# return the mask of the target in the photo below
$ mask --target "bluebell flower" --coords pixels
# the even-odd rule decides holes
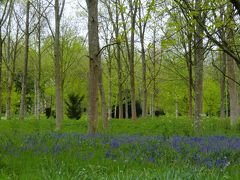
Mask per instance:
[[[112,140],[110,144],[110,147],[113,148],[119,148],[120,144],[115,140]]]
[[[154,156],[153,158],[152,156],[148,158],[149,162],[154,163],[155,161]]]

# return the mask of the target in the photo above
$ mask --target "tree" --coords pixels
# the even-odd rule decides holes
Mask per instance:
[[[202,103],[203,91],[203,71],[204,51],[205,53],[203,42],[203,37],[204,31],[201,25],[200,24],[196,24],[194,38],[194,60],[195,80],[195,86],[194,84],[195,92],[195,96],[194,115],[194,120],[195,130],[196,132],[200,132],[201,126]],[[196,0],[195,3],[195,10],[198,11],[197,17],[201,22],[201,24],[204,24],[204,15],[201,11],[202,4],[202,0]]]
[[[8,0],[5,2],[3,2],[3,9],[0,15],[0,118],[1,120],[2,108],[2,70],[3,54],[3,46],[5,38],[2,33],[2,30],[3,26],[7,20],[9,13],[11,12],[13,0]],[[2,4],[2,2],[0,2],[0,7]]]
[[[41,38],[42,26],[41,28],[42,20],[42,4],[41,0],[38,0],[37,3],[38,14],[37,25],[37,30],[36,34],[37,38],[37,60],[36,71],[35,86],[35,115],[37,120],[40,120],[40,106],[41,94],[40,90],[41,74],[41,65],[42,57],[41,52],[42,54],[41,45]]]
[[[21,96],[20,111],[19,116],[19,120],[24,120],[25,114],[25,102],[27,83],[27,76],[28,68],[29,50],[29,35],[30,37],[29,28],[29,23],[30,5],[30,1],[28,0],[26,3],[26,12],[25,29],[25,34],[24,32],[25,38],[25,42],[24,59],[24,63],[22,79],[22,85]]]
[[[19,34],[20,29],[19,26],[18,22],[17,24],[17,30],[15,36],[15,41],[11,46],[11,35],[12,15],[12,11],[9,16],[7,36],[8,36],[7,41],[7,50],[6,54],[7,54],[6,62],[8,78],[7,81],[7,88],[6,107],[6,119],[8,119],[12,116],[11,115],[12,97],[13,83],[15,77],[16,65],[16,61],[19,49],[19,41],[20,39]]]
[[[123,23],[124,33],[124,38],[126,46],[127,52],[128,61],[129,65],[130,81],[130,85],[131,103],[131,107],[132,119],[135,120],[137,116],[136,115],[136,103],[135,84],[135,69],[134,71],[135,66],[134,62],[135,46],[135,34],[136,28],[135,30],[136,22],[136,18],[138,7],[138,5],[137,0],[129,0],[128,2],[129,8],[130,26],[130,45],[129,43],[128,34],[127,23],[126,19],[124,15],[124,4],[121,5],[121,15]]]
[[[227,73],[229,77],[228,82],[228,87],[230,103],[230,114],[231,124],[233,125],[237,123],[237,119],[239,115],[238,95],[237,86],[235,82],[236,80],[236,64],[234,60],[231,56],[227,55]],[[234,45],[234,31],[232,27],[234,27],[233,20],[233,9],[231,4],[229,4],[227,8],[228,14],[231,18],[231,23],[228,29],[227,28],[228,33],[226,34],[228,34],[227,38],[230,45]]]
[[[139,0],[138,12],[139,18],[138,26],[139,26],[140,37],[141,49],[142,68],[142,74],[143,92],[142,109],[143,109],[142,114],[142,115],[144,118],[147,114],[147,88],[146,69],[146,58],[145,41],[145,37],[146,27],[148,22],[151,17],[150,13],[153,8],[155,4],[155,1],[149,2],[147,4],[147,11],[145,15],[144,14],[145,8],[144,10],[143,3],[142,4],[141,0]],[[145,17],[142,17],[143,16]]]
[[[71,119],[78,119],[76,120],[80,119],[82,110],[81,105],[82,99],[83,101],[84,96],[79,97],[81,96],[78,95],[73,93],[68,95],[68,101],[66,102],[67,108],[66,107],[67,111],[67,116]]]
[[[98,87],[99,77],[100,71],[99,73],[100,57],[99,47],[98,16],[98,0],[86,0],[87,4],[88,14],[88,36],[89,56],[89,90],[88,88],[89,94],[89,102],[88,107],[89,105],[88,114],[89,122],[88,131],[91,135],[97,132],[98,124]]]
[[[55,82],[56,100],[56,130],[60,130],[61,128],[63,117],[63,96],[62,77],[62,73],[61,56],[60,37],[60,24],[64,6],[65,0],[63,0],[63,4],[61,10],[60,7],[59,0],[55,0],[54,8],[55,10],[55,24],[54,43],[54,58],[55,76]]]
[[[117,99],[119,110],[119,117],[120,119],[123,118],[123,77],[122,67],[121,48],[121,41],[120,26],[120,22],[119,24],[120,18],[120,13],[119,11],[121,10],[120,6],[120,2],[119,0],[115,0],[113,4],[115,5],[112,8],[110,1],[105,0],[104,3],[104,5],[106,5],[108,12],[109,18],[112,25],[116,41],[118,42],[116,46],[113,51],[117,62],[117,66],[118,86],[118,99]],[[114,17],[114,12],[115,14],[115,20]],[[114,9],[115,11],[111,10]]]

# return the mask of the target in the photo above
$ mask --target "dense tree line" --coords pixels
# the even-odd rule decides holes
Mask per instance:
[[[238,70],[240,62],[239,55],[239,25],[240,7],[238,1],[188,0],[99,0],[74,1],[77,16],[70,17],[65,0],[43,1],[45,0],[29,1],[2,0],[0,6],[0,114],[7,119],[19,115],[19,120],[24,120],[26,116],[33,113],[38,121],[47,108],[56,112],[56,130],[61,129],[63,119],[67,111],[64,105],[69,95],[74,94],[78,97],[86,96],[81,104],[86,108],[89,124],[89,133],[97,133],[99,119],[98,115],[100,110],[104,128],[108,128],[108,124],[112,117],[136,119],[140,113],[142,117],[163,114],[179,116],[184,115],[193,118],[196,132],[201,131],[201,119],[202,115],[226,117],[230,116],[231,124],[236,124],[239,116],[239,86]],[[83,24],[85,31],[80,32],[81,27],[73,21]]]

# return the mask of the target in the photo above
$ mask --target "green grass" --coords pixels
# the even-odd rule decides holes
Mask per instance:
[[[216,154],[212,153],[210,157],[219,158],[217,157],[228,158],[231,164],[223,167],[209,167],[203,163],[198,164],[194,163],[188,154],[184,155],[183,151],[187,151],[187,147],[183,146],[180,155],[171,148],[167,143],[169,138],[176,136],[192,137],[197,135],[193,132],[192,120],[185,117],[181,117],[177,119],[173,117],[146,118],[142,118],[135,121],[114,119],[110,123],[109,130],[103,130],[102,122],[99,122],[99,132],[102,136],[90,137],[82,135],[87,133],[87,119],[84,115],[80,120],[73,120],[65,119],[63,123],[63,129],[59,132],[55,132],[55,124],[54,119],[47,119],[42,116],[41,121],[37,122],[31,117],[20,123],[17,119],[8,120],[0,120],[0,152],[0,179],[125,179],[229,179],[240,179],[239,165],[240,160],[239,158],[240,152],[236,151],[225,150]],[[239,124],[231,128],[229,120],[223,120],[216,118],[203,118],[203,128],[200,136],[239,136]],[[136,138],[136,142],[124,143],[119,147],[115,147],[110,143],[115,139],[121,137],[117,142],[124,141],[124,137]],[[164,138],[159,145],[154,139],[155,136],[160,136]],[[144,144],[141,144],[141,138],[154,138],[149,140],[144,140]],[[152,157],[160,157],[152,162],[148,159]],[[156,156],[157,149],[163,154]],[[148,150],[148,147],[156,148],[156,151],[153,149]],[[110,156],[106,155],[109,150]],[[130,154],[134,152],[134,157]],[[206,154],[201,155],[205,158]]]

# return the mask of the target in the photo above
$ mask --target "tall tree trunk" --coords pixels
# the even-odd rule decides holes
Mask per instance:
[[[35,72],[34,85],[34,115],[36,118],[37,114],[37,72],[36,74]],[[37,69],[35,69],[35,71],[36,73]]]
[[[24,120],[25,116],[25,105],[26,107],[25,100],[26,94],[27,82],[28,64],[29,42],[29,35],[30,37],[29,30],[29,21],[30,5],[30,1],[28,0],[26,4],[26,14],[25,31],[25,42],[24,59],[24,66],[22,78],[22,82],[21,97],[20,109],[19,120]]]
[[[135,83],[135,79],[134,60],[134,52],[135,44],[134,46],[135,34],[136,17],[137,11],[137,4],[135,0],[131,0],[129,1],[130,15],[131,20],[130,33],[130,44],[129,46],[128,38],[126,22],[123,11],[122,13],[121,11],[122,21],[123,21],[124,35],[127,51],[128,60],[129,64],[130,80],[130,86],[131,104],[131,111],[132,119],[135,120],[137,116],[136,115],[136,106]]]
[[[121,54],[121,50],[120,43],[118,43],[117,46],[117,52],[116,56],[117,62],[117,66],[118,84],[118,98],[119,114],[119,119],[122,119],[123,117],[123,96],[122,75],[122,71]],[[116,2],[115,8],[116,12],[116,17],[115,19],[116,23],[114,27],[115,31],[115,35],[116,39],[118,39],[120,35],[119,32],[119,9],[118,0]]]
[[[154,28],[153,37],[153,51],[152,55],[153,71],[153,86],[151,107],[151,114],[153,118],[155,115],[155,105],[156,89],[156,28]]]
[[[102,75],[102,71],[101,64],[99,64],[99,88],[101,100],[101,104],[102,116],[103,125],[104,129],[107,129],[108,127],[108,117],[107,106],[105,94],[104,89]]]
[[[117,67],[118,83],[118,104],[119,108],[118,106],[119,110],[119,119],[122,119],[123,117],[123,94],[122,89],[123,91],[122,80],[122,70],[121,57],[120,48],[120,44],[117,44],[117,65],[118,69]]]
[[[225,78],[226,72],[226,57],[227,57],[225,52],[221,52],[220,55],[220,65],[222,73],[220,75],[220,117],[224,119],[227,113],[225,113],[225,103],[226,95],[225,97],[226,85],[226,76]],[[220,17],[222,22],[225,22],[225,17],[226,15],[225,10],[225,6],[224,6],[220,8]],[[222,40],[226,41],[226,28],[220,28],[219,31],[220,31],[220,35]]]
[[[116,52],[114,48],[115,57],[116,55],[117,66],[118,86],[118,95],[117,99],[119,112],[119,118],[123,118],[123,89],[122,71],[121,54],[121,47],[120,42],[118,42],[116,50]],[[119,41],[120,36],[119,29],[119,0],[115,0],[114,4],[115,6],[115,19],[114,21],[113,12],[110,5],[110,1],[105,0],[106,8],[107,6],[109,16],[112,24],[115,35],[116,41]],[[116,119],[116,116],[115,117]]]
[[[99,70],[100,59],[99,48],[99,44],[98,23],[98,0],[86,0],[87,4],[88,12],[88,33],[89,53],[89,62],[90,60],[89,66],[90,64],[89,71],[89,110],[88,108],[89,124],[88,131],[91,135],[97,132],[98,124],[98,90]]]
[[[135,41],[134,43],[135,37],[135,32],[136,18],[137,8],[137,4],[135,1],[136,0],[132,1],[134,2],[130,1],[131,21],[131,34],[130,51],[129,57],[130,75],[130,85],[131,103],[131,112],[132,118],[134,121],[137,117],[136,112],[136,104],[135,81],[135,71],[134,57]]]
[[[56,130],[62,129],[61,128],[61,126],[63,118],[63,106],[62,87],[62,72],[61,67],[62,69],[61,63],[60,38],[60,22],[61,16],[60,18],[59,4],[59,0],[55,0],[55,7],[54,5],[55,11],[55,28],[54,47],[54,54],[55,72],[55,81],[56,99]]]
[[[193,96],[193,85],[194,87],[193,83],[192,70],[192,63],[189,68],[189,99],[188,97],[189,103],[188,101],[189,107],[188,115],[191,119],[193,112],[193,106],[192,108],[193,104],[192,106]]]
[[[232,79],[228,79],[228,87],[230,103],[230,113],[231,125],[233,125],[237,123],[237,120],[239,115],[238,108],[239,110],[238,99],[238,95],[237,86],[234,80],[236,81],[236,65],[234,60],[228,54],[227,57],[227,64],[228,76]]]
[[[202,106],[203,86],[203,70],[204,52],[203,39],[202,34],[204,34],[203,30],[201,25],[197,24],[196,23],[195,31],[195,35],[194,44],[195,42],[194,48],[195,46],[194,52],[195,64],[194,68],[195,72],[195,95],[194,118],[195,132],[199,133],[201,130],[201,122]],[[196,0],[195,3],[196,1],[195,7],[196,5],[196,10],[200,12],[199,10],[201,9],[202,0]],[[204,21],[201,13],[199,13],[197,18],[202,21],[202,24],[204,24]]]
[[[38,8],[39,12],[38,21],[37,33],[38,41],[37,39],[38,44],[37,42],[38,50],[38,55],[37,70],[36,87],[36,119],[39,120],[40,120],[41,102],[41,94],[40,90],[41,74],[41,58],[42,60],[41,53],[41,1],[38,2]]]
[[[7,37],[8,35],[7,46],[7,61],[9,69],[8,67],[7,70],[7,88],[6,105],[6,111],[5,116],[7,120],[11,117],[10,116],[11,106],[10,107],[11,99],[12,83],[12,73],[10,67],[11,69],[11,56],[10,49],[11,49],[10,45],[11,37],[10,38],[11,34],[11,19],[9,18],[8,30],[8,34]]]
[[[108,49],[109,58],[108,69],[108,82],[109,80],[108,87],[108,121],[110,121],[112,117],[112,60],[110,56],[110,49]]]
[[[128,93],[127,86],[126,84],[125,95],[125,118],[128,119],[129,118],[128,107]]]
[[[141,2],[139,2],[139,20],[140,18],[139,27],[140,34],[141,50],[142,67],[142,79],[143,91],[142,108],[142,115],[144,118],[147,114],[147,95],[146,72],[146,56],[144,44],[145,36],[145,31],[147,23],[147,21],[146,20],[142,22],[141,13]]]
[[[236,75],[236,64],[233,58],[228,55],[227,56],[227,72],[229,77],[228,80],[228,89],[229,95],[230,109],[230,113],[231,125],[233,125],[237,123],[237,121],[239,114],[238,109],[239,111],[238,99],[238,95],[237,86],[235,82],[233,82],[237,80]],[[227,13],[229,17],[230,21],[229,27],[227,31],[228,32],[227,36],[227,40],[228,40],[230,46],[233,47],[234,45],[234,31],[233,27],[235,27],[235,24],[233,18],[233,7],[230,3],[227,8]]]
[[[225,86],[226,82],[225,84],[226,79],[225,81],[226,67],[226,54],[223,52],[222,52],[220,57],[221,59],[221,71],[225,74],[221,74],[220,81],[220,97],[221,95],[220,100],[220,116],[221,118],[225,118]]]
[[[190,33],[188,37],[188,52],[189,50],[187,59],[188,67],[188,73],[189,77],[188,80],[189,82],[188,81],[189,88],[188,86],[189,90],[188,105],[189,106],[188,115],[191,119],[193,112],[192,102],[193,100],[193,74],[192,69],[193,71],[192,52],[192,34]]]

